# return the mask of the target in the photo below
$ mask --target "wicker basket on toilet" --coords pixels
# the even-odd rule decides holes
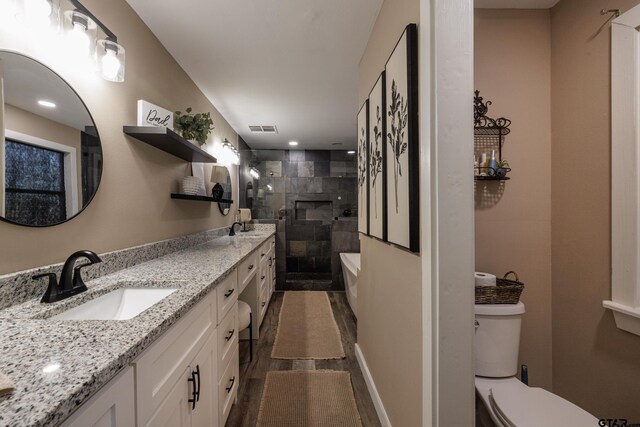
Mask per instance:
[[[510,271],[505,274],[503,278],[495,278],[495,285],[486,285],[478,283],[490,283],[491,279],[480,278],[478,281],[478,275],[486,275],[486,273],[476,273],[475,296],[475,304],[517,304],[524,287],[524,283],[520,282],[517,273]],[[512,274],[515,280],[509,279]]]

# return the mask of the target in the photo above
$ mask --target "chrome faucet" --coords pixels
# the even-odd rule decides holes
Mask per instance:
[[[234,222],[231,226],[229,234],[229,236],[235,236],[236,234],[234,229],[235,225],[241,225],[242,227],[242,223],[238,222]]]
[[[33,279],[48,277],[49,281],[48,287],[40,302],[50,303],[62,300],[78,294],[87,290],[87,288],[81,276],[81,270],[82,268],[102,261],[96,253],[88,250],[83,250],[73,253],[65,262],[62,269],[59,284],[57,282],[55,273],[46,273],[34,276]],[[75,266],[76,261],[81,258],[87,258],[89,262]]]

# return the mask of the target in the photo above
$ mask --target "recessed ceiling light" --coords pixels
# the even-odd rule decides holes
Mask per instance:
[[[352,155],[356,153],[356,151],[354,150],[351,150],[347,151],[347,153],[348,154]]]
[[[289,144],[291,146],[297,146],[298,144],[298,142],[296,141],[290,141]]]
[[[56,104],[52,102],[44,100],[40,100],[39,99],[38,104],[44,107],[51,108],[55,108],[56,106]]]

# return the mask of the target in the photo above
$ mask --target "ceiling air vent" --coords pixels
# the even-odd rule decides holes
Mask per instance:
[[[278,133],[276,126],[268,126],[250,125],[249,128],[252,133]]]

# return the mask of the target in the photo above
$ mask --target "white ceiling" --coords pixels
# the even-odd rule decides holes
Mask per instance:
[[[173,56],[230,124],[252,148],[285,148],[290,140],[298,141],[302,149],[356,148],[357,81],[358,64],[383,0],[283,0],[273,1],[251,0],[127,0]],[[277,135],[251,134],[248,125],[276,125],[279,131]],[[343,143],[341,147],[331,146],[335,142]]]
[[[545,9],[553,7],[560,0],[474,0],[474,8],[494,8],[503,9],[501,8],[510,9]]]

